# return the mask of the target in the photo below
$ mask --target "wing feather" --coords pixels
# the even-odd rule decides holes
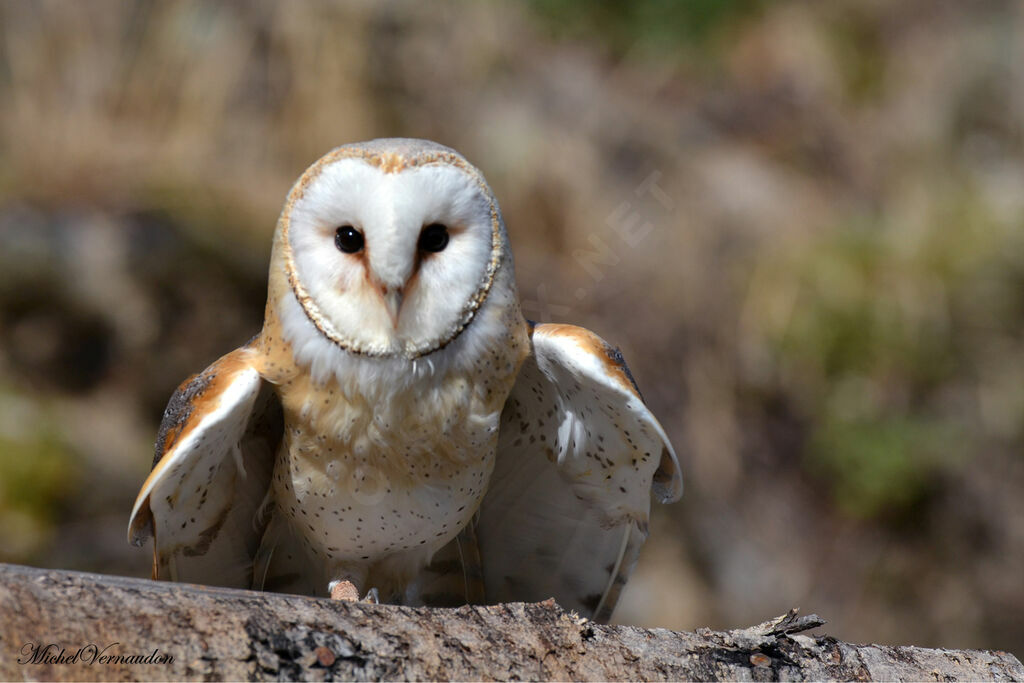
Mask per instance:
[[[620,353],[591,332],[570,325],[537,325],[532,330],[533,353],[524,363],[502,415],[496,466],[478,518],[477,530],[488,602],[556,598],[562,605],[599,620],[607,620],[637,560],[639,550],[646,537],[651,495],[666,503],[679,498],[682,484],[677,458],[663,430],[646,406]]]
[[[158,434],[154,465],[137,498],[129,524],[129,542],[141,546],[151,535],[154,539],[154,578],[248,588],[252,582],[252,562],[264,530],[259,511],[269,485],[274,457],[283,430],[280,404],[271,386],[263,380],[252,362],[253,353],[247,346],[227,354],[198,375],[186,380],[170,399]]]
[[[465,604],[484,604],[485,595],[479,547],[477,542],[474,524],[470,523],[450,542],[434,555],[430,564],[419,572],[415,580],[410,583],[405,592],[403,603],[410,606],[456,607]]]

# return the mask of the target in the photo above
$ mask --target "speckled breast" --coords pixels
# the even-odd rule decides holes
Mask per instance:
[[[473,515],[483,497],[493,467],[501,405],[481,396],[470,380],[459,376],[442,379],[425,394],[410,391],[378,401],[343,396],[333,385],[313,386],[302,375],[281,388],[286,424],[285,438],[275,466],[274,495],[278,509],[291,519],[293,528],[302,535],[311,554],[333,563],[373,563],[397,553],[420,548],[428,554],[450,541]]]

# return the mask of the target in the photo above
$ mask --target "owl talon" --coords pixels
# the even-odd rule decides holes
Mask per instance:
[[[330,598],[334,600],[354,602],[360,601],[358,591],[354,584],[350,581],[345,580],[343,581],[332,581],[329,585]]]
[[[379,592],[376,587],[371,587],[362,602],[370,604],[380,604]]]

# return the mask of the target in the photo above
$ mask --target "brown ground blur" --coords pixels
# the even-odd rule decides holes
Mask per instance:
[[[345,3],[11,2],[0,3],[0,560],[145,576],[150,558],[123,541],[128,511],[149,465],[152,438],[165,401],[178,382],[257,332],[262,318],[269,239],[288,186],[310,162],[337,144],[383,136],[427,137],[457,148],[484,171],[501,202],[516,253],[518,280],[528,316],[583,324],[621,346],[647,399],[679,450],[688,482],[683,502],[658,512],[647,547],[617,615],[621,622],[682,628],[747,626],[798,605],[830,619],[828,633],[847,640],[1024,650],[1024,15],[1015,3],[978,1],[712,2]]]

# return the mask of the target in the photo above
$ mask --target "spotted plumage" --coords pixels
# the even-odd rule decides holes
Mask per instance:
[[[452,604],[554,598],[600,620],[608,618],[646,536],[651,493],[664,502],[678,498],[681,486],[676,457],[617,350],[586,330],[566,325],[533,325],[522,318],[515,289],[512,259],[498,205],[480,172],[452,150],[421,140],[380,140],[336,149],[311,166],[292,188],[275,232],[264,326],[260,335],[183,384],[169,402],[158,437],[153,470],[139,493],[128,534],[137,545],[154,536],[154,576],[167,579],[319,595],[350,596],[376,588],[382,600],[410,604]]]

